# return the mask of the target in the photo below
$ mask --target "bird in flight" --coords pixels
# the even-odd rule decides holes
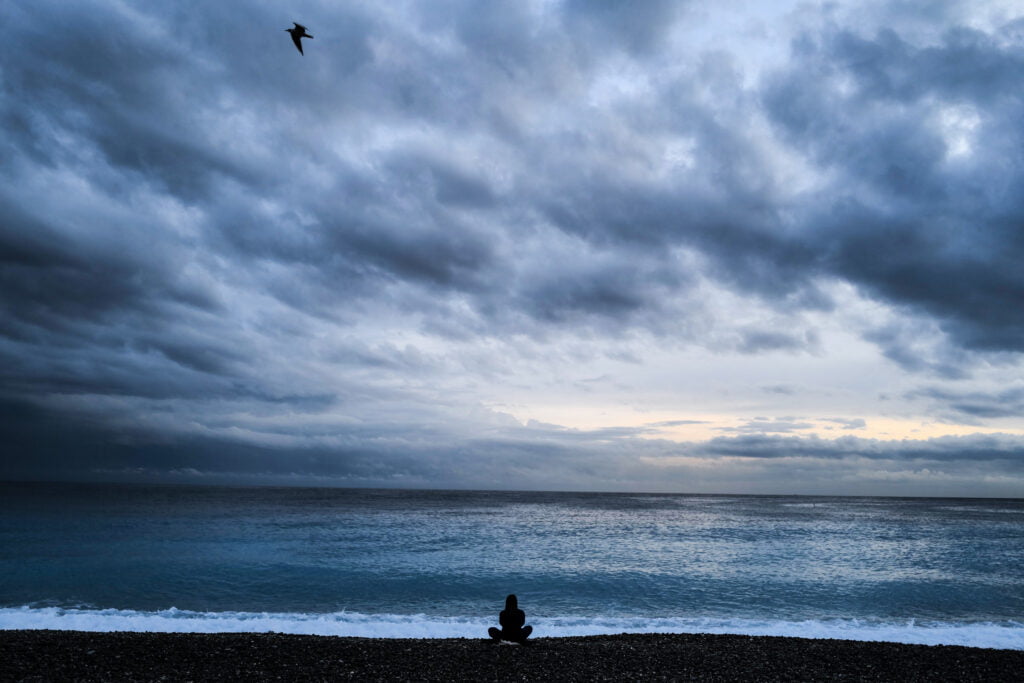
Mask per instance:
[[[300,53],[304,55],[303,48],[300,39],[304,37],[313,39],[313,36],[307,33],[306,27],[296,22],[293,22],[294,26],[293,28],[285,29],[284,30],[290,33],[294,44]]]

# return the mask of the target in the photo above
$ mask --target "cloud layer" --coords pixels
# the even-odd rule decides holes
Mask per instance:
[[[757,491],[1020,494],[1024,438],[1020,353],[1024,350],[1022,145],[1024,21],[1000,3],[943,3],[941,8],[793,4],[758,13],[675,2],[410,2],[392,6],[304,2],[287,17],[271,2],[131,4],[42,2],[0,8],[10,37],[0,49],[0,347],[5,433],[17,446],[2,476],[229,478],[385,485]],[[315,36],[301,57],[282,30],[297,19]],[[873,427],[889,420],[922,428],[916,436]]]

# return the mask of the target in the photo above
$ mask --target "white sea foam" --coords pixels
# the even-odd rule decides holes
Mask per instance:
[[[174,609],[151,611],[23,606],[0,609],[0,629],[54,629],[109,632],[124,631],[211,633],[218,632],[262,632],[384,638],[481,638],[495,620],[481,617],[375,614],[344,612],[320,614],[293,613],[201,612]],[[630,633],[699,633],[783,636],[979,647],[1024,650],[1024,622],[1011,621],[968,623],[842,619],[795,621],[740,619],[589,617],[530,618],[537,636],[573,636]]]

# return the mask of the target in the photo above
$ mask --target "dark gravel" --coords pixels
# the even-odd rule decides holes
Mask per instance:
[[[536,639],[525,646],[493,643],[483,639],[374,639],[268,634],[199,634],[99,633],[36,630],[30,631],[0,631],[0,681],[204,681],[208,680],[257,681],[290,680],[515,681],[672,680],[719,681],[1019,681],[1024,679],[1024,651],[789,638],[722,635],[626,635]]]

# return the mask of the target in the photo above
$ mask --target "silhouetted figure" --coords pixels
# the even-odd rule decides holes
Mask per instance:
[[[532,626],[525,626],[525,613],[517,607],[517,597],[513,594],[509,594],[506,599],[505,609],[499,613],[499,621],[501,629],[492,627],[488,630],[490,637],[497,641],[510,641],[523,644],[532,632]]]
[[[301,39],[303,37],[312,39],[314,37],[307,33],[306,27],[293,21],[294,27],[289,29],[283,29],[290,33],[293,42],[300,53],[304,55]]]

